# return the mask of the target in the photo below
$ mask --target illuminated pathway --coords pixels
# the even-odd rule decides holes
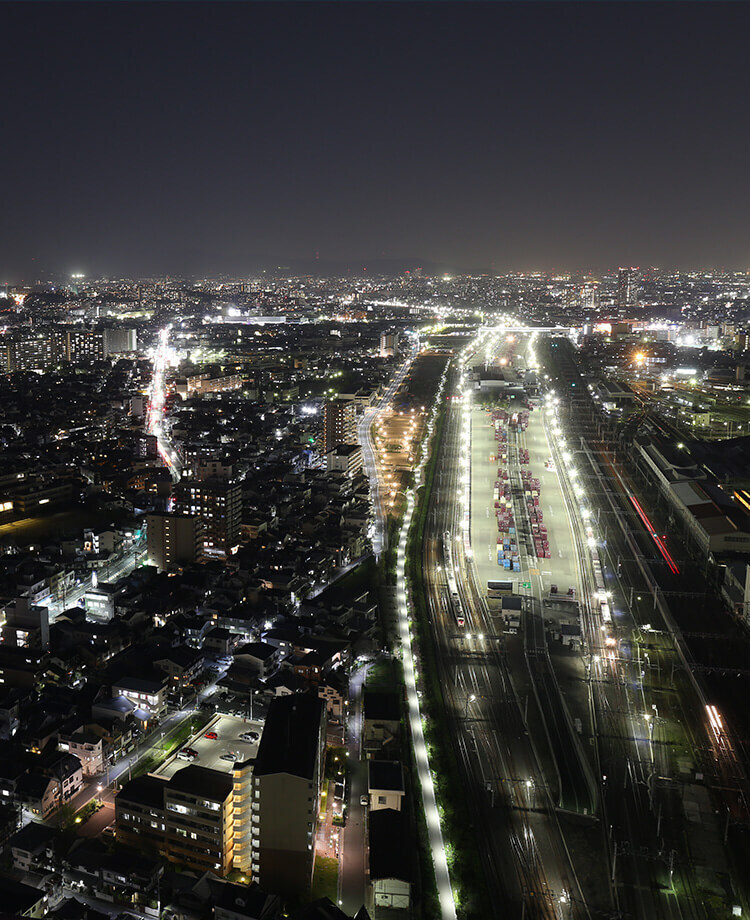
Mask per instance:
[[[442,920],[456,920],[456,909],[452,891],[435,793],[424,737],[412,647],[409,610],[407,599],[405,577],[406,545],[415,505],[415,492],[422,483],[424,465],[429,451],[425,449],[416,471],[415,488],[407,493],[407,505],[398,545],[397,558],[397,598],[404,676],[408,702],[408,715],[417,770],[421,787],[423,805],[432,855]],[[436,413],[434,408],[427,427],[426,446],[431,438]],[[434,404],[435,408],[440,405],[442,397],[442,385]]]

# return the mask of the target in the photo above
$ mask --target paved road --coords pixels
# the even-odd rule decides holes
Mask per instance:
[[[344,913],[353,916],[366,901],[366,851],[367,841],[366,832],[367,808],[360,805],[360,796],[367,793],[367,763],[361,760],[362,691],[368,666],[364,665],[352,674],[350,681],[349,704],[349,716],[347,724],[347,744],[349,771],[347,820],[341,841],[340,882],[340,896]]]
[[[161,330],[154,350],[152,379],[150,390],[150,405],[147,418],[147,429],[157,437],[159,454],[170,472],[174,481],[179,481],[182,470],[182,462],[165,427],[166,375],[169,364],[169,335],[171,326],[167,326]]]
[[[104,565],[98,573],[98,578],[100,582],[114,583],[129,574],[146,559],[146,550],[141,545],[132,549],[121,559],[111,564]],[[91,588],[91,582],[87,581],[66,594],[63,599],[45,604],[48,608],[50,619],[53,623],[64,611],[77,606],[83,606],[84,595]]]
[[[137,768],[139,761],[164,745],[169,738],[181,728],[185,721],[195,715],[198,710],[196,706],[191,705],[168,715],[160,725],[158,731],[141,741],[132,752],[110,767],[100,775],[85,781],[83,786],[69,803],[76,812],[93,800],[113,803],[117,788],[126,782],[133,769]],[[196,704],[210,696],[216,692],[215,680],[222,675],[218,675],[201,693]]]

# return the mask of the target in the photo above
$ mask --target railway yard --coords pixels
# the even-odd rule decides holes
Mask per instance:
[[[644,572],[656,546],[663,564],[677,566],[643,500],[610,470],[594,439],[584,439],[551,385],[529,388],[523,401],[486,406],[474,398],[482,368],[507,362],[515,350],[523,350],[531,367],[536,367],[535,336],[485,335],[472,350],[465,351],[452,385],[425,532],[423,566],[431,628],[454,743],[491,894],[513,907],[508,916],[549,918],[607,916],[650,917],[671,919],[740,916],[746,898],[731,866],[721,828],[719,787],[736,786],[739,763],[719,709],[707,707],[695,680],[678,661],[679,651],[657,609],[643,608]],[[715,769],[695,757],[699,745],[715,748]]]

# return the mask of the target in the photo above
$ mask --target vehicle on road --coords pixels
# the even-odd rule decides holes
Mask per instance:
[[[459,596],[456,585],[455,577],[451,569],[448,579],[451,600],[451,605],[457,626],[462,628],[465,624],[465,618],[462,605]]]
[[[488,593],[488,597],[493,598],[500,598],[505,596],[509,596],[513,594],[513,581],[505,581],[491,580],[487,582]]]
[[[361,806],[365,806],[369,805],[369,796],[368,794],[364,794],[360,796],[360,804]]]

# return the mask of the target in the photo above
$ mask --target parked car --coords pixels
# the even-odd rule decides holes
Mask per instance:
[[[223,761],[231,762],[235,762],[236,759],[234,753],[222,753],[219,759]]]
[[[249,731],[241,734],[239,739],[245,742],[253,743],[258,741],[260,737],[259,733],[255,731]]]
[[[194,749],[189,748],[181,749],[177,755],[179,759],[191,761],[197,759],[199,755]]]
[[[212,731],[209,731],[204,734],[204,738],[208,739],[209,740],[218,740],[218,735],[215,731],[211,730]]]

